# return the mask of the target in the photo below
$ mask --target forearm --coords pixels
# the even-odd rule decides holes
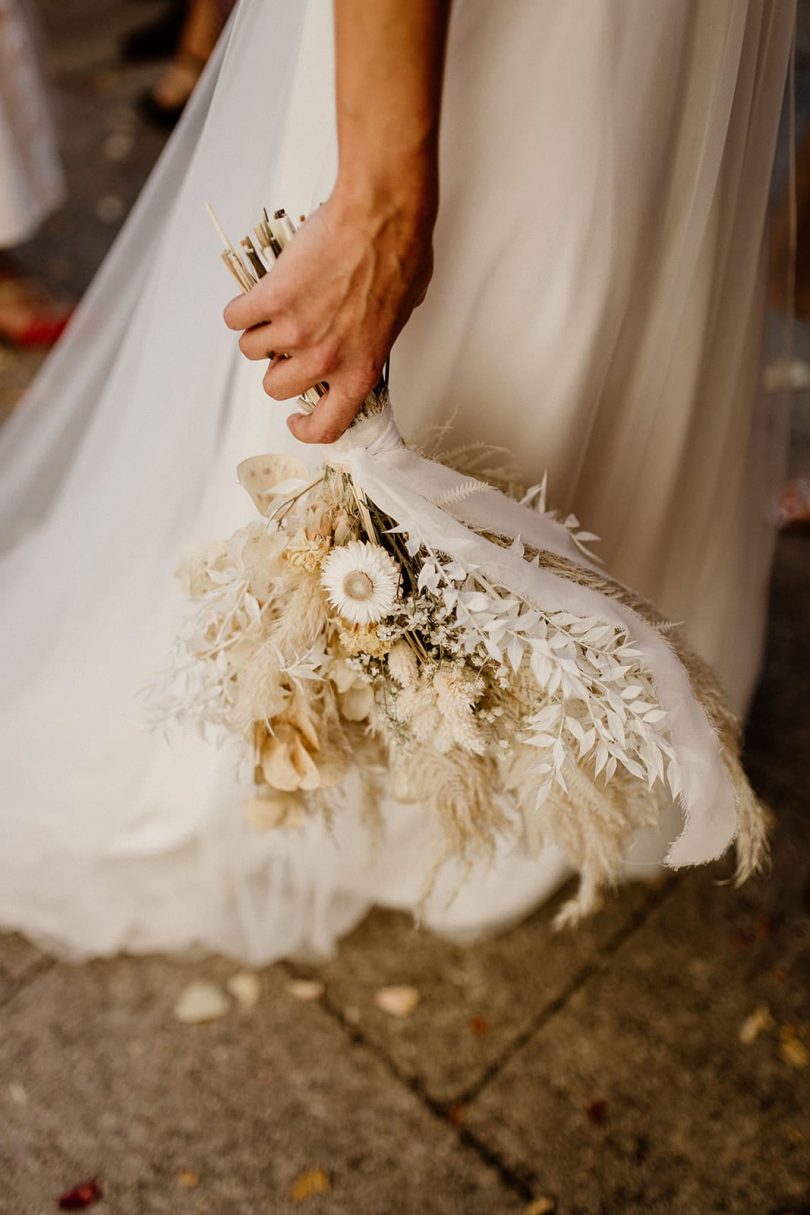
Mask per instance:
[[[246,357],[259,361],[276,352],[263,380],[266,393],[279,401],[292,399],[319,382],[329,387],[311,415],[294,414],[288,420],[293,433],[304,442],[330,443],[340,436],[378,380],[396,337],[426,292],[432,271],[432,236],[438,205],[438,139],[444,58],[450,0],[335,0],[338,178],[332,194],[301,227],[271,270],[247,295],[236,299],[226,308],[226,323],[243,331],[239,345]]]
[[[373,207],[399,201],[429,214],[435,211],[438,195],[438,140],[445,48],[451,0],[334,0],[336,68],[337,125],[339,160],[337,192]]]

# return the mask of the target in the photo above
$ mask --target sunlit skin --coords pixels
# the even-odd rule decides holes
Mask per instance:
[[[287,401],[323,380],[330,388],[311,415],[292,413],[287,424],[298,439],[312,443],[333,443],[348,427],[367,393],[376,385],[394,341],[427,290],[433,266],[432,239],[438,204],[438,131],[449,0],[334,0],[337,108],[338,174],[332,195],[302,226],[272,269],[249,293],[230,302],[224,313],[227,326],[242,333],[238,345],[248,359],[261,361],[276,353],[264,377],[264,389],[274,400]]]

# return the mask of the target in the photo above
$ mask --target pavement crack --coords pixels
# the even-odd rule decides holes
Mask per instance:
[[[4,972],[9,984],[9,990],[0,996],[0,1009],[6,1009],[16,997],[42,975],[48,972],[56,963],[56,959],[44,956],[30,964],[21,975],[14,977]]]
[[[497,1152],[462,1123],[463,1108],[476,1098],[504,1067],[567,1003],[592,977],[604,969],[608,961],[675,889],[678,879],[670,878],[658,888],[652,891],[642,904],[600,948],[598,956],[581,967],[566,986],[508,1045],[487,1067],[475,1082],[451,1100],[439,1100],[431,1095],[420,1077],[404,1072],[380,1045],[325,992],[319,1002],[324,1011],[339,1025],[350,1040],[376,1059],[396,1082],[409,1091],[432,1116],[455,1135],[457,1141],[476,1154],[483,1163],[497,1174],[503,1185],[524,1202],[532,1200],[534,1177],[527,1171],[517,1171],[506,1163]],[[299,973],[294,962],[283,961],[279,964],[292,979]]]
[[[484,1164],[496,1173],[503,1185],[525,1203],[533,1197],[531,1186],[526,1178],[507,1165],[497,1153],[467,1128],[454,1122],[454,1115],[459,1103],[440,1101],[430,1095],[419,1077],[404,1073],[379,1044],[367,1035],[360,1026],[347,1016],[341,1006],[333,1001],[326,991],[319,1001],[319,1005],[342,1029],[351,1042],[359,1046],[378,1061],[398,1084],[410,1092],[431,1115],[455,1136],[457,1142],[474,1152]],[[280,965],[292,979],[299,973],[294,963],[281,961]]]
[[[573,974],[569,982],[558,995],[543,1008],[533,1020],[513,1037],[505,1048],[487,1066],[474,1083],[457,1095],[455,1104],[466,1105],[476,1099],[510,1061],[521,1051],[538,1032],[566,1007],[571,998],[595,976],[605,969],[609,961],[623,944],[646,922],[649,917],[674,891],[679,879],[671,877],[650,893],[643,903],[599,949],[598,953]]]

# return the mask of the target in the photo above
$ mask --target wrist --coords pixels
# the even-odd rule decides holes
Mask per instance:
[[[421,156],[416,158],[400,159],[395,162],[377,163],[372,166],[365,162],[342,159],[332,197],[338,208],[345,214],[361,221],[383,223],[393,220],[402,225],[422,230],[426,238],[431,237],[438,209],[438,172],[434,157]]]

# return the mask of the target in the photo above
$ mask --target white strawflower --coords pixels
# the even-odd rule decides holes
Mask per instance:
[[[332,550],[323,562],[321,569],[321,581],[331,603],[344,619],[355,624],[374,624],[391,613],[396,600],[399,577],[398,566],[381,546],[356,540]]]

